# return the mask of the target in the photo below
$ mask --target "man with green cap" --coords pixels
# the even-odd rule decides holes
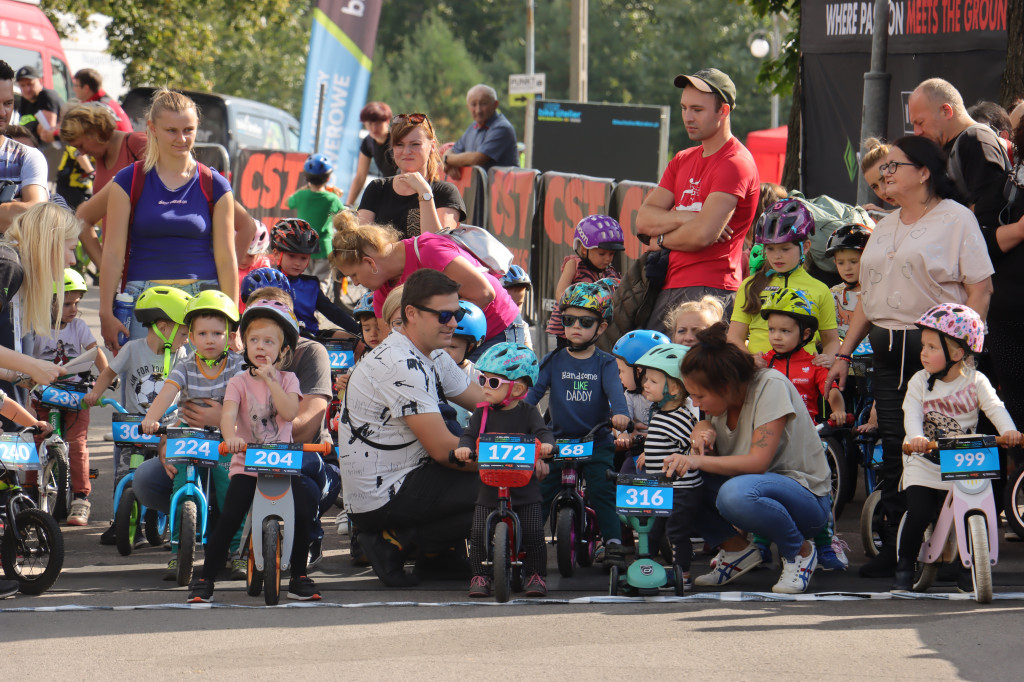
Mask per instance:
[[[720,297],[728,314],[742,279],[741,261],[744,238],[751,225],[758,204],[760,181],[752,154],[731,134],[730,115],[736,104],[736,88],[729,76],[715,68],[705,68],[691,75],[681,74],[675,77],[674,85],[682,90],[680,101],[682,117],[689,139],[700,144],[680,152],[671,160],[659,184],[646,198],[637,216],[637,231],[649,238],[652,245],[669,251],[665,284],[657,299],[646,328],[664,331],[663,321],[669,311],[682,302],[699,300],[706,295]]]

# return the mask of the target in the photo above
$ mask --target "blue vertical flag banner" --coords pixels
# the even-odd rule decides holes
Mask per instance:
[[[372,68],[372,59],[381,8],[381,0],[318,0],[314,13],[307,67],[301,123],[300,150],[313,151],[316,134],[320,84],[326,84],[326,89],[320,128],[319,152],[328,156],[335,163],[334,184],[344,189],[349,187],[357,165],[361,125],[358,114],[365,104]]]

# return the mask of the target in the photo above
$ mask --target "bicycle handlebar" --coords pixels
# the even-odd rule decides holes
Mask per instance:
[[[460,467],[464,467],[467,463],[459,459],[455,455],[455,450],[450,450],[448,455],[448,459],[449,463],[453,463]],[[471,452],[470,461],[473,461],[477,459],[477,455],[475,452]]]
[[[330,453],[334,445],[330,443],[317,443],[313,444],[303,443],[292,443],[290,447],[297,450],[301,450],[304,452],[314,452],[321,455],[326,455]],[[218,445],[218,452],[221,454],[229,454],[226,448],[227,444],[223,442]],[[255,443],[249,443],[246,447],[259,447],[265,444]]]
[[[913,449],[909,443],[905,443],[902,447],[903,453],[909,455],[917,453],[917,451]],[[1008,442],[1006,438],[1002,436],[997,436],[995,439],[996,444],[1003,447],[1006,447]],[[930,451],[938,449],[939,445],[937,441],[929,441],[927,451]]]

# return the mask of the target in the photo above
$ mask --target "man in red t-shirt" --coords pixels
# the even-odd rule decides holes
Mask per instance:
[[[751,225],[759,197],[759,177],[752,155],[731,133],[730,115],[735,104],[736,90],[731,78],[717,69],[707,68],[692,75],[678,75],[673,83],[682,90],[680,103],[688,137],[701,144],[678,153],[670,162],[657,188],[648,195],[637,216],[638,233],[651,237],[651,246],[670,250],[666,281],[646,326],[664,332],[663,321],[667,313],[681,302],[701,299],[705,294],[722,298],[728,319],[735,294],[742,280],[741,260],[744,238]]]
[[[90,68],[84,68],[75,73],[72,79],[72,88],[76,98],[84,103],[93,102],[100,102],[109,108],[114,115],[117,122],[116,129],[122,131],[132,133],[133,129],[130,119],[117,100],[109,96],[102,88],[102,78],[98,71]]]

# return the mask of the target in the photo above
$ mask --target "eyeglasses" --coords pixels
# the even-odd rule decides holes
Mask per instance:
[[[499,377],[488,377],[481,374],[477,378],[480,386],[496,390],[500,389],[504,385],[513,383],[513,380]]]
[[[591,316],[580,316],[563,314],[561,318],[563,327],[570,327],[574,326],[578,323],[581,328],[587,330],[592,328],[599,322],[598,318]]]
[[[879,165],[879,172],[883,175],[890,175],[896,172],[899,166],[908,166],[919,167],[919,165],[914,163],[906,162],[890,161],[890,162]]]
[[[445,325],[451,322],[453,319],[457,322],[461,321],[466,314],[466,310],[461,307],[454,311],[450,310],[439,311],[428,307],[415,304],[411,304],[416,309],[436,315],[440,324]]]

